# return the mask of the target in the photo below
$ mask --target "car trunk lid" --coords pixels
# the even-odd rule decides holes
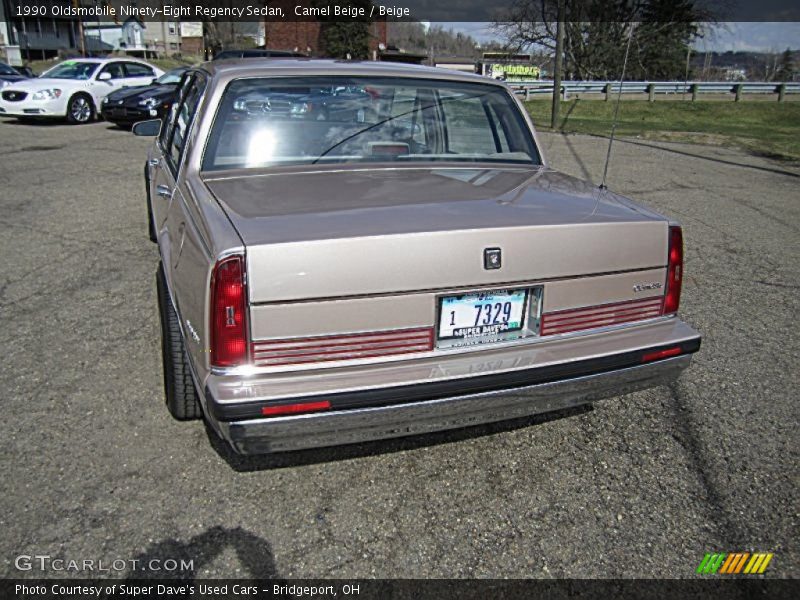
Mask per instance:
[[[444,166],[440,168],[294,169],[260,173],[235,172],[206,177],[206,184],[223,206],[246,245],[249,298],[252,303],[276,302],[401,293],[412,291],[458,289],[662,267],[666,261],[668,226],[666,219],[579,180],[545,168],[469,168]],[[483,259],[487,249],[500,249],[501,267],[487,269]]]

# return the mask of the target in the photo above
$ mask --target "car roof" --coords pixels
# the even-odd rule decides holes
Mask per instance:
[[[224,60],[228,58],[255,58],[272,57],[276,58],[297,57],[306,57],[306,55],[297,52],[286,50],[264,49],[231,49],[220,51],[212,60]]]
[[[291,58],[272,58],[256,59],[224,59],[203,63],[197,67],[212,76],[230,79],[241,77],[273,76],[338,75],[348,76],[403,77],[433,79],[479,83],[501,87],[506,87],[504,83],[480,75],[433,67],[400,63],[376,61],[351,61],[331,59]]]
[[[155,66],[141,59],[125,56],[127,57],[100,57],[96,58],[90,57],[69,58],[61,61],[56,64],[61,64],[67,62],[88,62],[105,64],[104,63],[117,61],[134,62],[145,64],[149,66]]]

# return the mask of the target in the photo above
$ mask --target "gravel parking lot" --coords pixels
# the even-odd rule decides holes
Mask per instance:
[[[703,346],[689,372],[676,385],[618,398],[556,416],[424,437],[271,457],[238,458],[209,436],[202,424],[173,422],[163,404],[159,336],[155,295],[156,248],[147,240],[142,169],[148,141],[101,123],[77,126],[0,123],[0,251],[4,266],[0,275],[0,341],[6,357],[0,364],[5,424],[0,446],[3,467],[0,488],[0,563],[3,577],[64,575],[51,570],[18,572],[15,557],[38,554],[77,560],[191,559],[196,577],[690,577],[706,552],[759,551],[776,553],[766,575],[800,577],[798,477],[798,326],[800,275],[800,168],[723,149],[684,145],[623,142],[615,146],[608,184],[682,221],[687,247],[682,317],[704,334]],[[599,181],[607,142],[602,138],[548,135],[541,139],[555,167]],[[119,576],[167,575],[124,568]]]

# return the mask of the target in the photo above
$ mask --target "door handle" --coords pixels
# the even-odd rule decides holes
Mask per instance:
[[[153,158],[148,160],[148,165],[152,167],[158,167],[160,163],[159,159],[157,158]]]
[[[161,184],[156,186],[156,191],[157,195],[167,198],[171,198],[172,194],[172,190],[166,185]]]

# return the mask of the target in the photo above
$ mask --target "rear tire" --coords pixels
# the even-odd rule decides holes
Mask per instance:
[[[157,273],[157,291],[161,326],[162,342],[162,356],[166,405],[173,418],[182,421],[198,419],[202,417],[202,410],[197,392],[193,380],[183,338],[181,334],[178,318],[168,293],[162,264],[160,264]]]
[[[82,124],[90,122],[93,118],[95,114],[95,109],[91,97],[86,94],[81,93],[77,93],[70,98],[67,105],[67,112],[66,114],[67,122],[71,124]]]

